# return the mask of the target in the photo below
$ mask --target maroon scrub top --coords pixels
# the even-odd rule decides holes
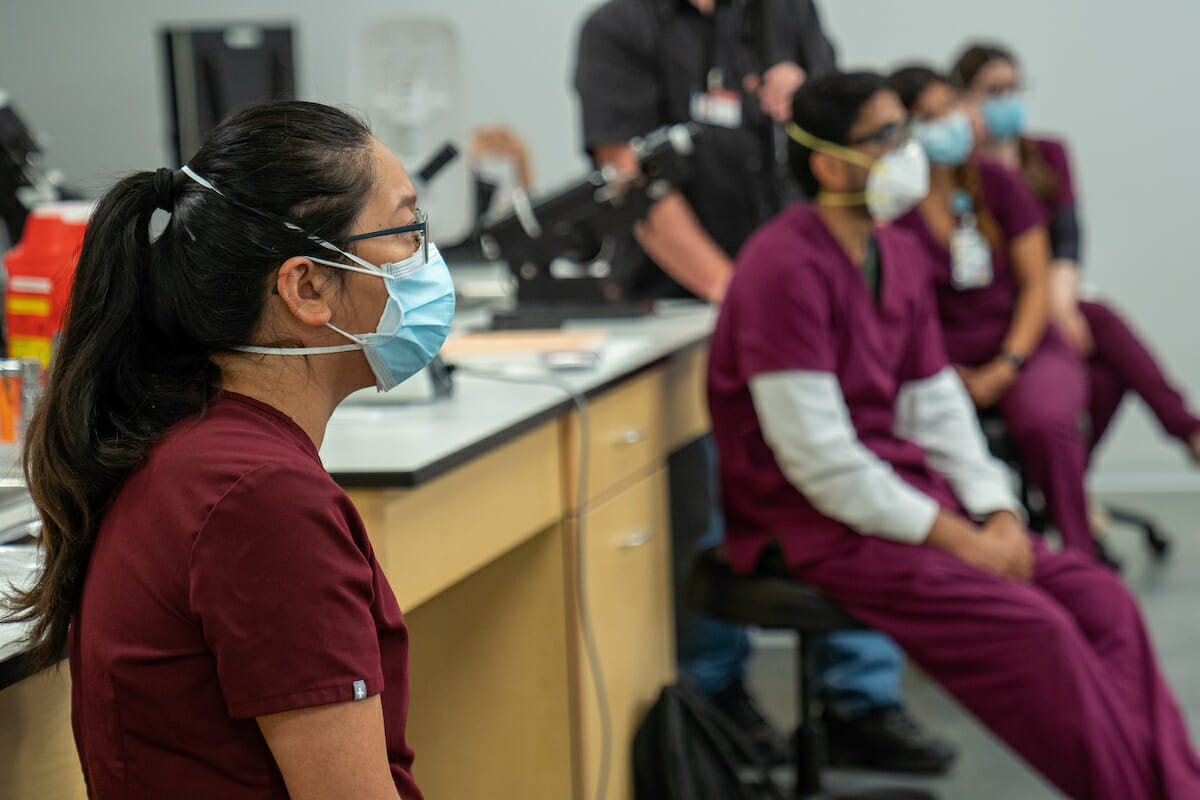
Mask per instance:
[[[1071,261],[1078,265],[1082,262],[1081,234],[1077,208],[1077,201],[1067,149],[1061,141],[1047,138],[1031,138],[1027,140],[1036,149],[1042,160],[1049,167],[1055,178],[1054,191],[1045,195],[1037,195],[1046,216],[1051,248],[1052,258]]]
[[[947,365],[925,255],[911,233],[891,226],[876,229],[881,265],[880,300],[873,297],[859,268],[852,263],[811,206],[796,203],[758,230],[739,254],[711,342],[707,395],[719,454],[729,555],[736,570],[752,570],[764,545],[777,538],[790,564],[804,564],[859,545],[862,536],[819,512],[785,477],[764,438],[749,389],[749,380],[759,374],[792,371],[828,373],[836,376],[859,440],[913,486],[952,508],[958,507],[948,484],[927,465],[922,448],[895,435],[895,404],[901,384],[933,376]]]
[[[1064,144],[1060,141],[1051,138],[1035,137],[1030,139],[1047,165],[1053,172],[1057,180],[1056,190],[1054,196],[1045,200],[1043,204],[1046,211],[1051,212],[1060,207],[1077,205],[1070,167],[1070,161]]]
[[[1046,223],[1045,212],[1019,173],[1000,163],[985,159],[973,159],[972,163],[978,168],[984,202],[999,226],[1004,240],[1001,246],[992,250],[993,279],[991,284],[979,289],[957,290],[952,283],[951,255],[949,249],[932,234],[917,207],[895,223],[915,233],[933,267],[933,278],[947,352],[952,363],[974,366],[989,362],[999,354],[1012,323],[1019,287],[1010,261],[1008,243],[1035,227]]]
[[[380,695],[391,772],[403,800],[421,798],[411,776],[413,754],[404,738],[409,699],[406,624],[352,502],[324,469],[313,442],[295,422],[271,406],[226,392],[202,416],[177,423],[126,482],[102,520],[70,638],[73,728],[91,798],[264,800],[289,796],[255,717]]]

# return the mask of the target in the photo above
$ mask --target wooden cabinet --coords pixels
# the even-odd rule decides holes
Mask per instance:
[[[633,484],[585,511],[582,527],[576,521],[568,528],[574,535],[570,553],[577,556],[582,548],[582,581],[604,685],[611,728],[607,799],[627,800],[633,796],[630,750],[636,729],[661,688],[675,678],[670,535],[667,506],[667,481],[665,469],[659,468],[645,474]],[[602,727],[593,672],[588,659],[582,628],[575,618],[572,659],[577,727],[576,753],[582,767],[578,770],[577,798],[593,798],[601,764]],[[578,592],[580,574],[573,563],[569,566]]]
[[[406,615],[410,633],[410,714],[407,734],[416,754],[413,775],[426,798],[514,798],[566,800],[573,790],[568,674],[567,631],[562,526],[556,525],[530,539]]]
[[[57,667],[48,669],[0,691],[0,796],[7,800],[83,800],[86,796],[82,772],[75,748],[70,721],[70,675],[65,661]]]
[[[559,522],[563,515],[561,481],[559,422],[550,422],[415,489],[353,489],[348,493],[362,516],[377,556],[404,612],[409,612],[534,535]]]

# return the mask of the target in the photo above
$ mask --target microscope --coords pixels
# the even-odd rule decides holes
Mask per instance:
[[[478,238],[484,257],[506,261],[517,283],[516,308],[495,314],[492,325],[501,329],[559,327],[565,319],[629,317],[648,313],[647,305],[623,302],[613,276],[614,264],[622,255],[633,257],[633,224],[644,218],[652,205],[690,180],[690,159],[700,127],[689,123],[663,127],[631,142],[638,159],[638,174],[618,174],[612,167],[594,171],[581,180],[535,202],[520,189],[512,194],[513,209],[498,219],[484,221]]]

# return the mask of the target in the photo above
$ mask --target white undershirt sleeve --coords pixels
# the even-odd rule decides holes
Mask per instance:
[[[815,371],[787,371],[760,374],[750,379],[749,387],[764,438],[785,476],[819,511],[863,534],[879,536],[917,545],[925,540],[939,510],[939,503],[902,480],[891,466],[867,449],[858,438],[835,374]]]
[[[929,465],[949,481],[958,499],[972,516],[982,518],[995,511],[1008,510],[1023,518],[1024,513],[1012,490],[1005,466],[990,455],[971,400],[953,367],[946,367],[933,376],[904,384],[899,392],[896,408],[896,434],[919,445],[925,452]]]

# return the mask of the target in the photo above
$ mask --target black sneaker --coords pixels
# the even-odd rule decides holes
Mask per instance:
[[[952,746],[921,730],[902,707],[875,709],[862,717],[846,720],[826,711],[823,717],[825,727],[828,757],[830,765],[922,774],[941,774],[947,770],[956,757],[956,752]]]
[[[790,759],[789,744],[787,738],[770,723],[762,714],[740,680],[735,680],[732,684],[712,697],[713,704],[739,727],[754,744],[760,757],[771,766],[786,764]]]

